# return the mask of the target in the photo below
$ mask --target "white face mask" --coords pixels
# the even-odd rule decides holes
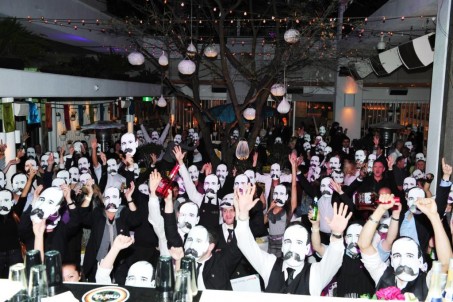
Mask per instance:
[[[320,165],[320,160],[318,156],[312,156],[310,160],[310,166],[313,167],[319,167]]]
[[[25,168],[24,166],[25,172],[29,173],[30,171],[30,169],[32,169],[36,171],[38,170],[37,164],[35,160],[34,159],[30,159],[25,162]]]
[[[319,129],[319,133],[322,137],[323,136],[326,134],[326,130],[325,126],[320,126]]]
[[[273,199],[276,203],[277,206],[282,207],[284,206],[287,201],[289,196],[287,192],[286,187],[283,185],[278,185],[274,188],[273,195]]]
[[[281,169],[279,164],[278,163],[274,163],[271,167],[270,171],[271,177],[274,180],[278,180],[280,178],[281,174]]]
[[[144,140],[144,135],[142,130],[137,130],[136,135],[137,139],[140,140]]]
[[[88,161],[88,159],[84,157],[81,157],[78,161],[78,168],[81,174],[85,174],[89,172],[90,164]]]
[[[199,177],[199,171],[197,167],[198,166],[193,165],[189,167],[188,171],[192,181],[194,182],[198,181]]]
[[[225,195],[222,199],[222,200],[220,204],[220,208],[230,208],[234,207],[234,193],[232,193]],[[232,223],[227,223],[230,224]],[[233,218],[234,220],[234,217]],[[225,219],[224,220],[225,222]]]
[[[79,181],[84,185],[86,185],[87,181],[93,178],[91,176],[89,173],[84,173],[86,174],[82,174],[79,178]]]
[[[412,239],[408,238],[400,238],[395,241],[392,246],[391,257],[391,265],[395,272],[396,277],[401,280],[405,282],[409,282],[414,280],[419,276],[420,268],[423,262],[419,254],[419,250],[417,245]]]
[[[70,176],[69,172],[65,170],[62,170],[58,172],[56,177],[60,179],[64,180],[65,184],[69,184],[70,182]]]
[[[80,176],[80,174],[78,168],[74,167],[72,167],[69,169],[70,179],[70,184],[79,182]]]
[[[252,170],[246,170],[244,173],[248,178],[251,184],[255,184],[256,182],[255,176],[255,172]]]
[[[142,194],[149,195],[150,191],[149,193],[149,187],[146,183],[142,183],[144,184],[139,185],[138,189]]]
[[[327,143],[323,141],[321,141],[316,147],[316,151],[317,149],[318,154],[323,153],[324,153],[325,148],[327,147]]]
[[[416,180],[425,179],[425,175],[421,170],[417,169],[413,171],[412,175]]]
[[[55,163],[59,163],[59,158],[60,160],[59,156],[59,153],[57,152],[53,152],[54,159]]]
[[[60,188],[62,184],[63,185],[66,184],[65,180],[59,178],[55,178],[55,180],[54,178],[51,184],[52,187],[55,187]]]
[[[354,256],[359,254],[360,252],[358,246],[358,241],[360,233],[362,229],[362,226],[357,224],[353,224],[348,227],[345,239],[347,254],[351,256]]]
[[[238,130],[234,130],[233,133],[233,135],[232,135],[234,139],[238,139],[239,135],[239,131]]]
[[[116,213],[121,203],[121,199],[119,190],[116,188],[112,187],[105,189],[104,196],[104,203],[105,209],[109,212]]]
[[[308,234],[307,230],[303,227],[299,225],[294,225],[287,228],[284,234],[283,238],[282,247],[282,252],[285,265],[286,263],[289,267],[294,268],[301,267],[304,263],[305,257],[308,253],[310,249],[310,245],[308,242]]]
[[[182,138],[180,134],[176,134],[174,138],[174,141],[175,145],[179,145],[182,141]]]
[[[202,226],[196,226],[190,231],[184,245],[185,255],[194,257],[197,261],[205,255],[209,248],[208,231]]]
[[[304,137],[305,142],[310,143],[311,142],[311,138],[310,134],[306,133],[305,132]]]
[[[125,284],[126,286],[139,287],[149,288],[153,287],[152,281],[153,271],[153,267],[149,262],[145,261],[138,261],[132,265],[129,269],[128,274],[126,278]]]
[[[139,177],[140,173],[140,169],[137,163],[134,163],[133,168],[134,166],[134,171],[133,169],[134,175],[134,179],[137,179]]]
[[[115,159],[109,159],[107,162],[107,173],[113,176],[118,174],[118,165]]]
[[[74,149],[75,152],[80,154],[82,149],[82,145],[83,145],[81,142],[77,141],[76,143],[75,141],[73,145]]]
[[[9,214],[14,204],[11,192],[7,190],[1,190],[0,193],[0,215],[4,216],[5,215]]]
[[[407,193],[408,191],[416,186],[416,179],[412,177],[406,177],[403,182],[403,191]]]
[[[282,140],[281,137],[276,137],[274,143],[277,144],[282,144]]]
[[[194,142],[198,142],[199,140],[199,134],[195,132],[194,134],[193,132],[192,138]]]
[[[48,165],[48,160],[49,156],[45,154],[46,155],[42,155],[41,158],[40,166],[45,170],[47,169]]]
[[[241,193],[245,192],[246,188],[249,181],[248,177],[244,174],[240,174],[236,176],[234,180],[234,190],[239,189],[240,193]]]
[[[356,163],[362,164],[364,163],[366,158],[365,153],[363,150],[357,150],[355,153],[355,159]]]
[[[136,150],[138,146],[138,142],[137,142],[133,133],[126,133],[122,135],[121,140],[121,151],[129,155],[134,156],[136,152]]]
[[[27,158],[36,158],[36,152],[34,148],[33,147],[29,147],[28,149],[27,147],[27,153],[26,151]]]
[[[205,193],[208,198],[214,198],[220,188],[220,186],[219,181],[216,175],[212,175],[212,174],[206,177],[204,182],[204,186]]]
[[[153,131],[151,134],[151,142],[153,143],[157,143],[159,139],[159,135],[157,131]]]
[[[409,151],[412,151],[413,147],[413,145],[411,141],[406,141],[404,144],[405,147],[409,149]]]
[[[179,191],[178,194],[180,195],[184,195],[186,191],[182,177],[177,176],[176,181],[178,184]]]
[[[414,214],[420,214],[421,212],[417,209],[416,202],[419,198],[425,198],[425,193],[421,188],[415,187],[411,189],[410,189],[407,194],[407,204],[409,208],[410,211]]]
[[[339,171],[341,169],[341,165],[340,160],[338,157],[334,156],[335,157],[330,158],[329,162],[330,166],[333,170],[335,170]]]
[[[315,181],[315,180],[319,179],[321,171],[321,168],[319,167],[311,167],[309,168],[308,177],[308,181],[311,182]]]
[[[190,128],[188,131],[188,136],[191,138],[193,138],[193,133],[194,135],[195,131],[193,128]]]
[[[324,152],[324,156],[326,156],[332,152],[333,151],[331,147],[330,146],[326,146],[328,147],[325,147]]]
[[[256,136],[255,146],[259,146],[261,142],[261,140],[259,136],[257,138]]]
[[[344,182],[344,173],[340,171],[333,171],[331,176],[335,182],[339,184],[343,184]]]
[[[320,189],[322,196],[328,196],[328,197],[332,196],[333,192],[333,190],[330,186],[330,183],[332,179],[329,177],[325,177],[327,178],[323,178],[320,185]]]
[[[391,218],[390,217],[388,213],[388,211],[386,211],[384,215],[382,217],[379,222],[378,231],[381,233],[387,233],[390,223]]]
[[[53,187],[49,187],[42,192],[39,197],[32,206],[32,209],[30,213],[30,217],[33,222],[39,222],[44,219],[46,219],[57,212],[63,199],[63,191],[59,188]]]
[[[416,162],[420,160],[421,160],[425,161],[425,157],[423,153],[417,153],[416,156]]]
[[[304,150],[307,152],[311,149],[311,146],[309,142],[305,142],[303,145]]]
[[[6,184],[5,174],[1,171],[0,172],[0,188],[5,188]]]
[[[27,182],[27,176],[24,174],[20,173],[20,174],[15,175],[13,179],[12,180],[12,191],[17,195],[21,195],[22,192]]]
[[[217,167],[216,172],[216,174],[218,178],[221,183],[224,183],[228,174],[228,170],[226,165],[225,164],[221,164]]]
[[[198,224],[200,218],[198,215],[198,207],[195,203],[191,202],[187,202],[182,204],[179,211],[178,216],[178,222],[177,224],[179,229],[182,233],[186,234],[194,227]]]

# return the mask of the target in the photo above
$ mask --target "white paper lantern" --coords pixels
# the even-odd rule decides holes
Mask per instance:
[[[282,101],[280,103],[277,108],[277,110],[280,114],[284,114],[288,113],[291,107],[290,103],[287,101],[285,97],[283,97]]]
[[[271,94],[274,96],[281,96],[285,95],[286,91],[285,86],[282,84],[275,84],[271,86]]]
[[[196,69],[196,67],[195,63],[188,59],[184,59],[186,60],[182,60],[178,65],[178,69],[181,74],[186,75],[190,75],[194,73]]]
[[[297,43],[300,39],[300,33],[298,30],[292,29],[288,29],[284,34],[284,39],[287,43],[292,44]]]
[[[188,47],[187,50],[187,55],[190,57],[194,57],[197,52],[197,50],[193,43],[191,42]]]
[[[161,107],[165,107],[167,104],[167,103],[164,97],[163,96],[162,94],[157,103],[157,106]]]
[[[209,58],[215,58],[218,54],[217,50],[214,46],[210,45],[206,47],[204,51],[204,55]]]
[[[246,108],[243,113],[244,118],[247,120],[254,120],[256,116],[256,110],[253,108]]]
[[[128,55],[128,60],[131,65],[135,65],[136,66],[141,65],[144,63],[145,59],[143,55],[139,52],[133,52]]]
[[[248,145],[247,141],[243,139],[241,139],[238,144],[236,150],[236,157],[240,160],[244,160],[248,159],[250,151]]]
[[[163,51],[161,55],[158,60],[159,64],[162,66],[167,66],[169,62],[168,57],[164,51]]]

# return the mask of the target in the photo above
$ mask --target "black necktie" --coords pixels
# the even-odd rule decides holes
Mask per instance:
[[[290,286],[290,285],[294,279],[293,277],[295,270],[296,269],[290,268],[288,266],[287,270],[288,276],[286,281],[286,285],[287,287]]]
[[[233,233],[234,229],[227,229],[227,230],[229,233],[227,240],[227,243],[230,243],[232,241],[233,237]]]
[[[198,278],[201,266],[202,266],[202,263],[198,263],[197,261],[196,275],[197,281],[198,279]]]

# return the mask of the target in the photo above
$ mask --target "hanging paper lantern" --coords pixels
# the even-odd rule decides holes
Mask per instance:
[[[186,60],[182,60],[178,65],[178,69],[181,74],[186,75],[190,75],[194,73],[196,69],[196,67],[195,63],[188,59],[184,59]]]
[[[277,97],[285,95],[286,91],[285,86],[282,84],[275,84],[271,86],[271,93],[273,96],[277,96]]]
[[[128,55],[128,60],[131,65],[135,65],[136,66],[141,65],[144,63],[145,59],[143,55],[139,52],[133,52]]]
[[[188,47],[187,50],[187,55],[190,57],[194,57],[197,52],[197,50],[193,43],[191,42]]]
[[[157,106],[161,107],[165,107],[167,104],[167,103],[164,97],[163,96],[162,94],[157,103]]]
[[[287,43],[292,44],[297,43],[300,39],[300,34],[298,30],[292,29],[288,29],[284,34],[284,39]]]
[[[246,108],[243,113],[244,118],[247,120],[254,120],[256,116],[256,110],[253,108]]]
[[[243,139],[241,139],[238,144],[236,150],[236,157],[240,160],[247,160],[249,156],[250,151],[249,148],[247,141]]]
[[[206,47],[204,51],[204,55],[209,58],[214,58],[216,57],[218,53],[216,48],[214,46],[210,45]]]
[[[285,114],[289,112],[291,106],[289,102],[287,101],[285,97],[283,97],[282,101],[280,103],[277,108],[277,111],[281,114]]]
[[[167,66],[169,62],[168,57],[164,51],[163,51],[161,55],[158,60],[158,63],[162,66]]]

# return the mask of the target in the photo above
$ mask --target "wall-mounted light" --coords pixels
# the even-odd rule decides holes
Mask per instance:
[[[76,121],[76,113],[74,112],[72,112],[70,118],[71,121]]]
[[[56,118],[57,122],[61,121],[61,115],[58,111],[56,114]]]
[[[344,107],[355,107],[355,94],[344,94]]]

